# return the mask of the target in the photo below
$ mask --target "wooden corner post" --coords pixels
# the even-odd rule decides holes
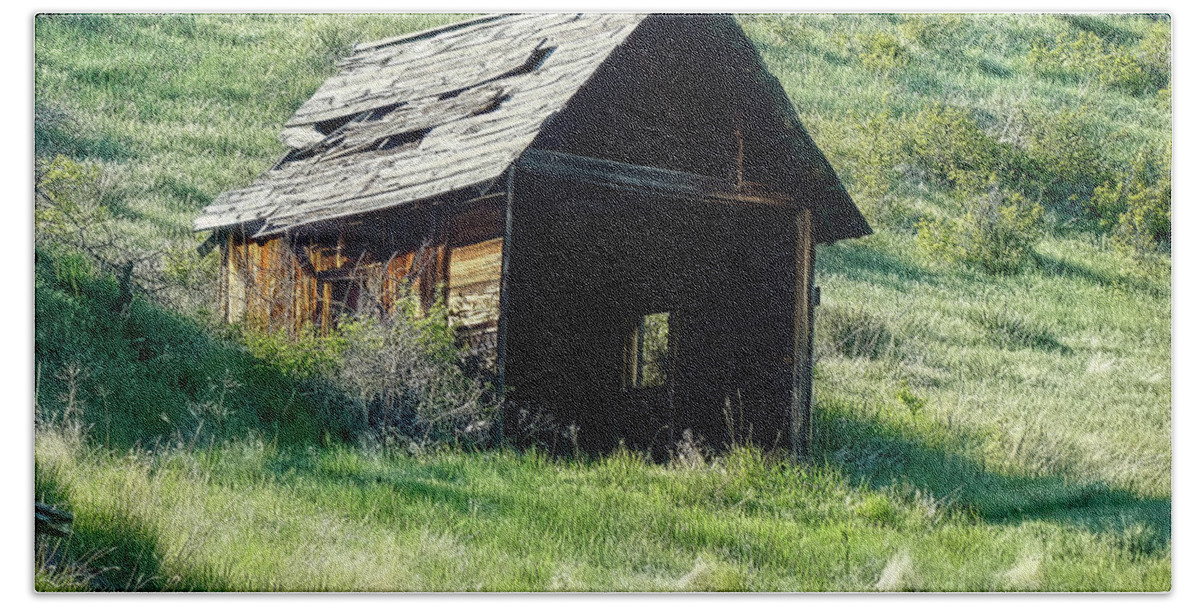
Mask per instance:
[[[793,460],[806,461],[812,458],[813,441],[812,388],[813,362],[813,296],[815,249],[812,228],[812,209],[804,208],[797,214],[797,231],[795,265],[795,284],[792,397],[791,410],[791,444]]]
[[[514,202],[514,185],[516,169],[515,163],[507,170],[504,221],[504,234],[501,252],[500,308],[497,326],[496,353],[496,386],[497,410],[495,420],[495,441],[499,444],[504,440],[504,408],[506,397],[506,352],[508,339],[510,287],[510,268],[511,264]]]

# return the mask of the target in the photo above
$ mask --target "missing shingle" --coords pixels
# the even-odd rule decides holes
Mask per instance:
[[[373,110],[366,116],[365,121],[369,122],[378,121],[396,109],[405,104],[405,102],[399,102],[377,108]]]
[[[355,114],[339,117],[318,122],[313,125],[317,131],[324,135],[329,135],[347,124],[359,116]]]
[[[503,79],[531,73],[541,67],[552,53],[556,50],[557,46],[541,47],[547,41],[543,39],[520,66],[502,74],[476,83],[469,86],[447,91],[438,95],[438,100],[446,100],[456,97],[469,90]]]
[[[443,93],[438,96],[438,100],[445,100],[453,98],[458,96],[464,92],[470,89],[472,87],[464,87],[448,91]]]
[[[410,131],[390,136],[382,140],[380,144],[374,148],[377,150],[390,150],[403,147],[416,147],[433,128],[419,129],[421,130]]]
[[[542,47],[541,44],[546,43],[544,38],[537,48],[534,49],[526,60],[521,66],[501,75],[493,80],[531,73],[541,67],[552,53],[557,49],[557,46]]]

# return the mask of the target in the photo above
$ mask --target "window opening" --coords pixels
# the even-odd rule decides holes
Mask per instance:
[[[670,368],[670,342],[671,312],[660,312],[644,315],[637,320],[629,338],[627,362],[626,384],[627,388],[648,388],[665,385]]]

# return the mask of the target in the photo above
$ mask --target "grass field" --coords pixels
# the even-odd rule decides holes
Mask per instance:
[[[636,453],[562,460],[535,453],[438,449],[412,454],[323,441],[321,412],[297,394],[284,374],[188,315],[138,300],[125,320],[109,313],[118,294],[115,279],[70,269],[61,255],[38,252],[35,331],[39,427],[35,440],[36,495],[77,515],[72,538],[40,549],[37,589],[438,590],[1165,590],[1171,587],[1171,295],[1169,242],[1135,261],[1081,208],[1075,180],[1045,185],[1046,228],[1020,271],[999,275],[933,257],[918,244],[916,222],[956,214],[952,189],[901,159],[875,188],[872,117],[906,117],[939,103],[961,108],[982,130],[1036,159],[1061,150],[1036,128],[1087,107],[1069,144],[1100,165],[1128,163],[1137,151],[1171,146],[1169,94],[1105,84],[1105,74],[1040,72],[1029,58],[1032,45],[1096,33],[1113,48],[1144,54],[1163,23],[1142,17],[808,15],[742,17],[743,25],[795,102],[803,121],[871,219],[876,235],[819,249],[815,464],[796,467],[748,448],[702,462],[648,463]],[[39,157],[60,154],[100,167],[113,212],[132,238],[143,244],[199,242],[188,226],[201,207],[224,189],[244,185],[283,153],[274,137],[285,119],[324,79],[350,44],[458,19],[454,16],[58,16],[36,20],[35,83],[39,115],[59,117],[36,129]]]

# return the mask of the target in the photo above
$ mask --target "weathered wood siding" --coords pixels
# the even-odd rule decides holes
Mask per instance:
[[[483,370],[494,371],[496,364],[500,305],[502,252],[504,243],[503,234],[502,198],[494,198],[462,210],[452,216],[450,223],[450,249],[446,298],[451,322],[458,327],[458,337]]]
[[[503,238],[498,202],[486,201],[420,217],[393,214],[341,224],[322,233],[255,240],[233,231],[223,238],[221,296],[225,320],[259,330],[328,331],[342,315],[354,312],[393,312],[399,299],[416,293],[423,313],[438,301],[445,301],[450,322],[459,329],[460,338],[485,368],[495,365],[496,333],[499,315],[500,265]]]

